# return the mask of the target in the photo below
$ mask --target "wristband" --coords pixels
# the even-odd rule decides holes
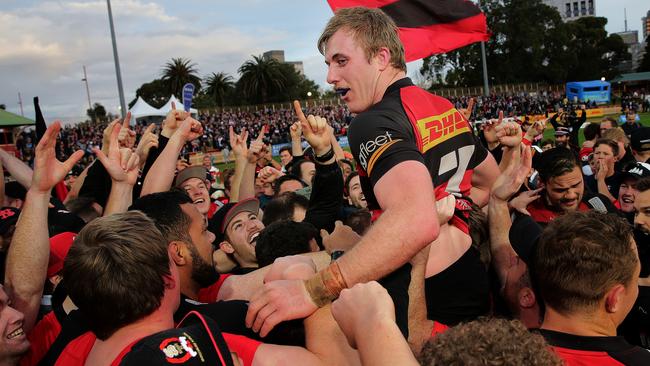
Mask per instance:
[[[326,163],[332,159],[335,156],[333,147],[332,149],[331,147],[330,150],[324,154],[320,156],[314,154],[314,158],[316,162],[321,163],[321,164]]]
[[[322,307],[337,298],[343,289],[347,288],[347,285],[342,275],[337,262],[333,262],[330,266],[320,272],[315,276],[305,281],[305,287],[312,300],[318,307]]]
[[[532,145],[532,141],[529,140],[525,137],[523,137],[522,141],[525,145],[530,146]]]

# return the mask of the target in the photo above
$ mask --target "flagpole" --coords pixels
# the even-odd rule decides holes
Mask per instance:
[[[485,46],[485,42],[483,41],[482,40],[481,45],[482,65],[483,71],[484,96],[489,96],[488,72],[487,68],[486,55]],[[480,7],[481,3],[481,2],[482,1],[478,0],[478,6]]]
[[[117,79],[121,110],[121,115],[124,119],[126,112],[126,106],[125,102],[120,69],[118,53],[117,49],[116,40],[113,22],[110,0],[107,0],[108,13],[109,19],[110,30],[112,39],[113,52]]]
[[[484,93],[485,96],[489,96],[488,74],[487,67],[486,58],[485,43],[486,42],[481,42],[482,63],[483,73]]]

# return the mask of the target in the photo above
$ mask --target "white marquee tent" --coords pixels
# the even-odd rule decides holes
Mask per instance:
[[[171,106],[172,102],[174,102],[176,107],[176,109],[181,110],[184,108],[183,103],[178,100],[174,95],[172,95],[166,104],[159,109],[158,111],[164,116],[171,110]],[[197,109],[193,108],[190,108],[190,113],[194,115],[198,113]]]
[[[165,116],[167,113],[155,108],[150,105],[140,97],[138,97],[137,101],[130,110],[132,117],[134,120],[139,118],[151,116]]]

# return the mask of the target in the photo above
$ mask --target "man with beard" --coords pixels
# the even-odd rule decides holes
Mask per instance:
[[[354,207],[357,209],[367,208],[367,203],[364,195],[361,186],[359,175],[357,172],[352,172],[348,177],[345,182],[345,192],[347,200],[349,205]]]
[[[259,201],[253,198],[234,203],[228,203],[218,210],[210,222],[210,229],[216,236],[215,242],[223,252],[238,264],[238,267],[231,271],[232,274],[243,274],[259,268],[255,254],[255,244],[260,232],[264,229],[264,225],[258,217],[259,211]]]
[[[538,166],[539,174],[543,187],[540,197],[527,206],[527,210],[535,221],[540,224],[545,225],[557,217],[567,212],[582,211],[593,209],[603,212],[615,212],[616,209],[604,195],[585,193],[583,176],[578,158],[569,150],[565,148],[559,147],[546,151],[541,154]]]

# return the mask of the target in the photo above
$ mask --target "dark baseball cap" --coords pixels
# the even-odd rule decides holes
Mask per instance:
[[[18,220],[21,211],[13,207],[2,207],[0,210],[0,235],[4,234],[9,230],[12,225],[15,225]]]
[[[177,175],[174,183],[174,187],[180,188],[183,183],[187,180],[191,178],[197,178],[203,181],[207,181],[207,170],[202,166],[190,166],[180,171]]]
[[[250,212],[257,215],[259,213],[260,203],[256,198],[251,198],[235,203],[227,203],[217,210],[213,216],[209,221],[209,230],[215,235],[215,239],[214,243],[218,245],[220,243],[224,240],[226,228],[232,219],[238,214],[242,212]]]
[[[650,127],[643,127],[635,129],[631,132],[630,139],[630,145],[632,150],[639,151],[650,151]]]
[[[622,173],[624,178],[630,177],[637,179],[645,178],[650,176],[650,164],[641,162],[637,162],[632,164],[628,165],[626,171]]]
[[[564,127],[558,127],[555,131],[555,136],[564,136],[569,135],[570,132],[568,128]]]

